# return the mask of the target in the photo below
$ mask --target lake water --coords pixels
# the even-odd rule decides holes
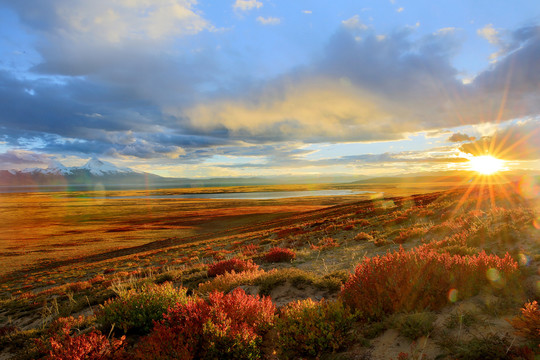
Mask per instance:
[[[96,197],[96,199],[222,199],[239,200],[243,199],[260,200],[277,199],[303,197],[314,196],[336,196],[357,195],[375,193],[371,191],[335,190],[314,190],[312,191],[287,191],[263,192],[212,193],[190,194],[167,195],[129,196]]]

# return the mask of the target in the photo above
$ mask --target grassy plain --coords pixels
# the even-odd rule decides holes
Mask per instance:
[[[376,321],[358,324],[358,338],[343,351],[344,358],[366,357],[376,359],[397,358],[399,352],[414,353],[413,344],[406,334],[426,335],[422,350],[432,358],[455,353],[459,343],[477,339],[475,333],[495,329],[496,333],[513,332],[503,316],[515,316],[525,301],[539,299],[540,289],[540,232],[539,203],[537,198],[525,196],[513,185],[469,186],[453,183],[378,184],[355,184],[278,186],[137,191],[101,193],[36,193],[0,195],[0,210],[4,217],[0,232],[1,294],[0,328],[9,334],[0,333],[0,344],[16,344],[8,350],[22,360],[36,355],[35,349],[26,345],[31,338],[43,337],[51,321],[62,316],[85,316],[92,327],[95,312],[107,299],[116,297],[121,289],[143,281],[158,283],[169,281],[203,297],[214,288],[226,292],[240,285],[249,291],[270,296],[278,307],[299,299],[337,298],[340,288],[357,266],[367,257],[382,256],[401,247],[407,251],[418,247],[457,256],[475,256],[482,251],[502,257],[507,251],[519,266],[519,284],[505,284],[482,277],[485,283],[475,298],[456,301],[448,294],[448,307],[419,315],[400,313]],[[206,192],[247,192],[316,190],[343,189],[375,191],[371,194],[265,200],[140,199],[112,199],[116,196],[159,195]],[[261,267],[259,271],[224,278],[208,276],[208,265],[230,258],[252,260]],[[296,260],[283,263],[268,263],[263,255],[275,247],[291,249],[296,253]],[[465,335],[460,322],[464,316],[476,319]],[[458,330],[450,326],[454,318],[458,318]],[[267,349],[265,357],[272,358],[273,349]],[[512,343],[521,344],[523,340],[509,338]],[[443,340],[458,336],[452,344]],[[507,338],[491,339],[506,344]],[[129,337],[130,347],[138,340]]]

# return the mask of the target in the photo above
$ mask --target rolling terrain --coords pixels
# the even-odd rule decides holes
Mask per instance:
[[[331,358],[385,359],[400,358],[482,358],[488,352],[477,343],[484,341],[492,349],[506,348],[508,352],[496,358],[528,358],[536,351],[528,339],[505,320],[515,318],[524,304],[539,299],[540,289],[540,223],[537,193],[512,184],[467,186],[415,194],[416,187],[402,189],[387,185],[383,196],[366,195],[268,200],[147,200],[101,200],[90,197],[55,198],[49,194],[6,195],[2,201],[8,221],[2,236],[2,279],[1,344],[4,348],[3,357],[27,359],[47,355],[30,340],[40,338],[47,345],[55,319],[83,316],[77,331],[69,333],[75,339],[95,328],[107,333],[103,304],[121,298],[127,289],[144,289],[151,284],[171,284],[177,289],[185,289],[190,296],[206,299],[215,290],[228,293],[240,287],[245,293],[271,296],[279,321],[262,335],[263,343],[249,351],[261,358],[312,356],[309,352],[291,354],[279,324],[285,320],[289,303],[309,298],[325,307],[323,298],[344,303],[356,311],[354,321],[349,323],[343,342],[315,351]],[[371,260],[377,263],[402,261],[397,271],[385,275],[385,281],[369,297],[353,287],[360,270],[364,274]],[[124,342],[123,348],[130,356],[152,336],[151,330],[120,329],[118,325],[113,335]],[[475,280],[467,285],[459,283],[460,274],[447,270],[446,281],[437,268],[439,260],[449,264],[479,264],[464,277]],[[409,282],[418,273],[432,274],[433,278],[420,279],[410,290],[398,275],[409,271],[407,259],[414,259],[414,265],[427,261],[422,271],[408,274]],[[252,264],[233,272],[215,273],[223,263],[234,259],[240,264]],[[276,248],[292,254],[285,262],[269,256]],[[393,282],[401,287],[386,289],[400,299],[397,303],[379,291]],[[425,302],[417,298],[417,291],[434,296]],[[22,219],[16,208],[33,215]],[[367,289],[379,280],[373,280],[361,287]],[[429,290],[419,290],[427,284],[432,284]],[[349,293],[356,291],[352,301]],[[24,239],[16,234],[28,234]]]

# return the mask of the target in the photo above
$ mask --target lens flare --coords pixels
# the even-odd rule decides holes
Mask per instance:
[[[458,299],[458,290],[456,289],[451,289],[448,294],[448,298],[450,302],[456,302]]]

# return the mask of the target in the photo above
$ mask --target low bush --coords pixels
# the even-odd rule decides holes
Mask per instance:
[[[540,344],[540,310],[539,306],[536,300],[525,304],[523,308],[521,308],[521,314],[515,317],[509,321],[512,326],[516,329],[516,334],[523,337],[536,342]],[[540,350],[540,345],[539,346],[538,350]]]
[[[43,354],[45,360],[111,360],[121,358],[125,344],[125,335],[118,339],[108,338],[99,331],[95,330],[81,335],[75,327],[80,325],[85,320],[80,317],[77,319],[70,317],[68,318],[61,318],[51,324],[48,332],[50,336],[47,340],[37,339],[37,346],[41,354]]]
[[[312,244],[311,247],[312,250],[323,250],[332,248],[339,247],[339,243],[333,238],[331,237],[324,237],[315,245]]]
[[[434,322],[436,318],[435,314],[430,312],[420,312],[422,313],[403,314],[397,317],[395,321],[395,325],[400,334],[412,340],[416,340],[422,336],[427,336],[433,331],[434,327]]]
[[[172,284],[168,282],[160,285],[144,285],[139,289],[133,289],[121,291],[119,297],[109,300],[103,304],[97,314],[97,322],[106,330],[113,328],[120,329],[125,333],[131,332],[135,333],[144,334],[148,333],[153,327],[153,322],[161,320],[165,311],[170,307],[178,303],[185,303],[187,300],[186,289],[182,288],[178,289],[174,288]]]
[[[233,259],[219,261],[211,264],[208,267],[208,276],[215,276],[224,274],[227,272],[235,271],[237,273],[244,271],[251,271],[256,270],[260,267],[251,260],[244,260],[236,258],[231,258]]]
[[[276,321],[276,327],[278,334],[278,345],[279,351],[284,358],[293,359],[308,356],[315,356],[325,352],[335,352],[348,343],[352,337],[351,332],[355,317],[341,301],[327,301],[315,302],[309,299],[293,302],[283,308],[279,317]]]
[[[265,274],[265,270],[260,270],[246,271],[238,273],[231,271],[233,272],[228,272],[222,275],[219,275],[212,279],[204,283],[200,283],[198,286],[198,291],[201,293],[209,293],[215,291],[228,292],[237,287],[241,285],[249,285],[253,284],[254,280],[261,276],[261,275]]]
[[[273,289],[288,282],[298,288],[304,288],[306,285],[315,287],[322,290],[327,290],[333,292],[337,292],[341,288],[345,274],[341,271],[333,272],[322,277],[310,272],[295,268],[285,268],[283,269],[274,269],[263,274],[254,279],[252,283],[254,285],[259,286],[259,293],[263,295],[269,295]]]
[[[429,249],[421,248],[408,251],[401,249],[396,252],[370,258],[365,258],[363,262],[356,267],[355,272],[343,287],[341,293],[341,297],[346,304],[360,311],[364,318],[379,319],[385,315],[400,312],[421,311],[428,308],[434,310],[440,308],[448,303],[447,293],[452,289],[457,289],[460,300],[477,294],[482,287],[493,284],[499,287],[502,283],[509,292],[515,287],[518,270],[517,264],[508,254],[503,258],[492,255],[487,255],[483,252],[474,256],[465,256],[441,254]],[[489,269],[492,280],[497,276],[497,283],[487,279],[486,273]]]
[[[262,341],[262,336],[274,323],[275,307],[269,298],[247,295],[242,289],[237,289],[226,295],[220,292],[214,292],[209,295],[208,301],[201,299],[191,300],[184,304],[178,304],[169,309],[161,322],[157,323],[152,333],[142,339],[134,354],[134,358],[141,359],[259,359],[261,353],[260,348]]]
[[[359,241],[371,241],[373,240],[373,236],[367,233],[363,232],[358,232],[354,238],[354,240]]]
[[[285,262],[290,261],[296,258],[296,254],[292,249],[276,247],[271,249],[264,255],[264,259],[268,262]]]
[[[401,244],[405,243],[408,239],[419,237],[424,235],[427,231],[427,229],[422,227],[412,227],[410,228],[403,230],[405,231],[400,231],[399,234],[394,240],[395,243]]]
[[[533,351],[527,347],[519,347],[515,346],[509,336],[492,333],[487,333],[479,336],[475,336],[467,340],[460,339],[449,336],[442,338],[437,341],[437,345],[448,355],[453,359],[474,360],[482,360],[486,359],[495,360],[504,360],[508,359],[523,360],[535,360]]]

